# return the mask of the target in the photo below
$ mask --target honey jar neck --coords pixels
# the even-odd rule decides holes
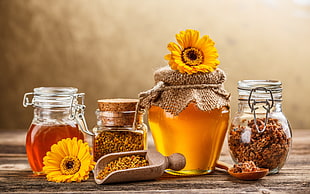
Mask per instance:
[[[49,108],[35,107],[34,110],[34,114],[33,123],[40,124],[38,123],[51,124],[65,124],[75,122],[75,119],[73,119],[70,117],[71,113],[71,109],[69,108],[61,107],[63,108]]]

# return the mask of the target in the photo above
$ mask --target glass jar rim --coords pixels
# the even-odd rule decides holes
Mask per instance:
[[[45,108],[72,108],[76,105],[78,104],[78,98],[81,97],[82,99],[82,106],[84,103],[84,93],[77,93],[78,89],[73,87],[37,87],[39,88],[34,88],[33,92],[25,93],[23,103],[24,107],[31,106]],[[32,100],[30,102],[29,96],[33,96]]]
[[[77,88],[69,87],[41,87],[37,88],[34,88],[34,106],[37,106],[47,108],[71,107],[73,107],[71,106],[77,103],[74,99],[74,94],[76,94],[78,90]]]
[[[37,87],[39,88],[34,88],[34,95],[47,96],[70,96],[77,93],[78,89],[73,87]]]
[[[238,82],[238,88],[239,96],[238,100],[241,101],[247,101],[258,100],[255,102],[261,102],[259,101],[265,102],[265,100],[267,100],[275,102],[281,102],[282,100],[282,82],[275,80],[241,80],[239,81]]]
[[[273,93],[276,92],[282,92],[282,82],[275,80],[241,80],[239,81],[238,82],[238,89],[241,90],[245,90],[250,91],[255,88],[260,87],[262,87],[272,91]]]

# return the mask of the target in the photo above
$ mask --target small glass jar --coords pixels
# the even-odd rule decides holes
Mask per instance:
[[[139,111],[136,112],[136,107],[138,100],[134,99],[107,99],[103,100],[98,100],[99,109],[96,110],[97,121],[97,125],[93,129],[93,141],[92,141],[94,160],[97,161],[101,157],[107,154],[112,153],[130,151],[142,150],[147,149],[147,126],[143,122],[143,113],[145,112]]]
[[[79,139],[84,139],[84,134],[78,129],[78,122],[76,118],[77,115],[83,116],[83,111],[85,107],[83,103],[84,95],[83,93],[77,93],[77,88],[65,87],[41,87],[37,88],[34,88],[34,92],[24,94],[23,107],[34,106],[34,116],[26,137],[26,148],[28,160],[34,174],[38,175],[43,174],[42,170],[43,166],[43,158],[50,149],[52,145],[63,139],[76,137]],[[82,97],[82,104],[78,104],[78,99]],[[33,94],[33,96],[31,103],[28,97]]]
[[[253,161],[257,167],[269,169],[269,174],[278,173],[283,166],[288,156],[289,151],[291,147],[291,137],[292,139],[291,129],[288,121],[282,111],[282,91],[281,82],[270,80],[244,80],[238,82],[239,99],[238,110],[232,121],[230,130],[228,136],[228,143],[231,156],[234,162],[237,163],[248,161]]]

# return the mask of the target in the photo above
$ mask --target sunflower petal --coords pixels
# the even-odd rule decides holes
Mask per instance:
[[[176,44],[172,42],[170,43],[169,43],[167,47],[169,51],[170,49],[171,52],[175,51],[179,53],[181,53],[182,52],[180,47]]]

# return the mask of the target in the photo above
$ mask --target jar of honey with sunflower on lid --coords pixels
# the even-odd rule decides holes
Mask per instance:
[[[186,167],[180,171],[166,170],[166,172],[176,175],[194,175],[207,174],[212,172],[219,157],[226,132],[228,127],[230,116],[230,94],[224,88],[223,84],[226,79],[224,71],[218,68],[219,63],[217,50],[214,46],[215,43],[207,36],[200,37],[199,31],[193,30],[186,30],[179,33],[176,37],[178,44],[172,42],[168,44],[168,48],[172,53],[165,56],[170,65],[159,69],[154,73],[155,85],[152,89],[139,94],[140,100],[138,109],[148,109],[148,120],[150,128],[156,148],[159,152],[166,156],[176,153],[182,153],[186,158]]]

